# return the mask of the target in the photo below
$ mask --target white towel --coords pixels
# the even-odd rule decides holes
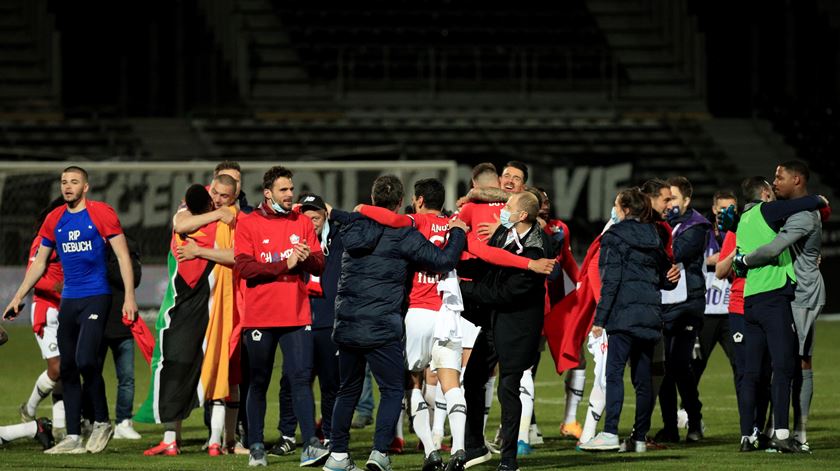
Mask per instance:
[[[462,334],[459,321],[461,313],[464,309],[463,301],[456,272],[452,270],[437,283],[437,290],[442,296],[442,305],[439,314],[436,319],[434,338],[437,341],[450,341],[458,343],[462,341]]]
[[[594,370],[594,381],[598,382],[603,390],[606,390],[606,384],[605,367],[608,348],[608,343],[607,332],[603,331],[600,337],[595,338],[590,332],[587,342],[587,348],[592,355],[595,363]]]

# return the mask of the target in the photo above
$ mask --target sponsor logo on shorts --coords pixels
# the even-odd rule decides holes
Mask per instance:
[[[261,341],[262,334],[259,330],[255,330],[251,332],[251,337],[253,341],[257,342]]]
[[[98,315],[97,313],[93,313],[87,318],[90,320],[98,320]]]
[[[50,343],[48,347],[49,351],[54,352],[58,350],[58,348],[56,343]]]

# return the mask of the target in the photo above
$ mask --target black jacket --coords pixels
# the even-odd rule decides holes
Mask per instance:
[[[125,297],[124,287],[122,277],[120,273],[118,260],[112,249],[109,246],[106,251],[108,259],[108,280],[112,293],[112,297],[111,308],[108,317],[103,335],[105,339],[109,340],[133,338],[130,329],[122,323],[122,308]],[[136,288],[140,285],[142,272],[140,257],[139,247],[134,239],[126,235],[126,240],[130,256],[134,277],[134,287]]]
[[[482,304],[481,312],[489,313],[494,346],[499,359],[500,372],[507,373],[521,372],[535,364],[538,358],[539,339],[543,328],[545,301],[545,276],[529,271],[486,264],[484,275],[471,281],[462,281],[460,287],[465,301]],[[553,244],[549,238],[536,223],[521,239],[522,251],[519,255],[532,259],[554,258]],[[489,245],[502,248],[516,254],[519,248],[514,241],[505,246],[508,230],[500,226],[490,239]]]
[[[608,334],[621,332],[644,340],[655,340],[660,337],[662,329],[662,309],[660,289],[673,289],[676,285],[667,281],[666,274],[672,265],[664,249],[659,235],[653,225],[627,219],[611,227],[602,237],[599,264],[599,271],[602,284],[600,301],[597,306],[594,325],[604,327]]]
[[[336,294],[341,270],[341,263],[344,247],[340,233],[338,224],[331,224],[327,236],[327,253],[325,253],[325,263],[323,272],[320,276],[320,284],[324,295],[319,297],[310,296],[310,303],[312,314],[312,329],[332,328],[334,323]]]
[[[340,233],[345,249],[342,258],[341,272],[336,296],[333,340],[339,347],[374,348],[401,340],[403,336],[403,316],[406,306],[407,278],[409,264],[413,263],[425,270],[438,273],[448,272],[455,267],[465,244],[465,233],[459,229],[450,230],[448,244],[441,250],[428,240],[413,227],[395,229],[386,227],[355,213],[351,214],[333,209],[330,218],[343,225]]]
[[[675,236],[672,243],[674,258],[676,263],[683,263],[685,270],[687,297],[685,302],[664,306],[663,319],[668,324],[685,315],[691,316],[697,320],[702,320],[705,309],[705,299],[706,291],[704,271],[705,255],[709,235],[712,228],[711,223],[694,210],[690,208],[685,214],[670,222],[674,228],[678,224],[694,224],[683,232]]]

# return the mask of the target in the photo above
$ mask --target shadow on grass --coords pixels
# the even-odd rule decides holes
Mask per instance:
[[[622,454],[611,452],[585,453],[561,456],[534,456],[521,459],[519,464],[521,468],[528,468],[558,469],[592,465],[592,466],[641,464],[646,463],[663,463],[663,462],[683,460],[687,457],[670,454],[665,454],[658,451],[654,453],[638,454]],[[675,462],[674,466],[679,465]]]

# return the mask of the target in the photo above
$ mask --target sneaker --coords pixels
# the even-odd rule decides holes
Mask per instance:
[[[248,467],[267,466],[266,452],[263,443],[256,443],[250,446],[249,458]]]
[[[27,403],[21,403],[19,407],[19,413],[21,418],[21,422],[24,423],[35,421],[35,416],[28,413],[27,407]]]
[[[141,436],[133,427],[133,422],[129,419],[125,419],[117,424],[114,429],[113,439],[123,439],[136,440],[141,438]]]
[[[113,425],[109,422],[94,422],[93,429],[86,444],[86,450],[91,453],[98,453],[104,450],[107,446],[113,435]]]
[[[361,429],[373,423],[373,418],[370,416],[363,416],[356,414],[351,423],[351,428],[356,429]]]
[[[523,456],[531,454],[532,450],[532,448],[529,444],[522,440],[517,441],[517,451],[516,455],[519,456]]]
[[[808,442],[798,442],[797,440],[798,447],[799,445],[799,450],[800,452],[810,454],[811,452],[810,446]]]
[[[465,450],[458,450],[451,456],[449,461],[446,466],[445,471],[462,471],[465,469],[466,461],[466,455]]]
[[[798,443],[794,438],[790,437],[786,439],[779,439],[774,431],[773,437],[771,437],[769,445],[767,450],[774,450],[781,453],[796,453],[800,452],[800,447],[799,449]]]
[[[180,450],[176,442],[167,443],[162,441],[157,445],[144,451],[144,455],[147,456],[163,455],[166,456],[175,456],[180,454]]]
[[[439,451],[434,449],[429,455],[425,457],[422,468],[422,471],[440,471],[444,469],[443,461]]]
[[[687,434],[685,439],[686,443],[696,443],[700,441],[700,440],[704,438],[704,434],[702,430],[690,430]]]
[[[248,455],[249,451],[248,448],[244,447],[242,443],[238,441],[234,440],[227,443],[224,448],[224,452],[227,454],[236,455]]]
[[[223,450],[221,444],[217,443],[213,443],[208,446],[207,451],[209,456],[214,457],[220,456],[223,454]]]
[[[655,450],[663,450],[669,448],[665,445],[659,443],[653,439],[649,437],[646,437],[646,449]]]
[[[688,428],[688,415],[685,409],[679,409],[677,413],[677,429],[684,429]]]
[[[63,440],[51,448],[44,451],[45,454],[85,454],[86,450],[83,444],[81,437],[76,437],[66,436]]]
[[[296,446],[294,438],[283,436],[267,453],[268,455],[278,457],[284,456],[292,454],[295,450]]]
[[[493,454],[500,454],[500,449],[497,445],[492,442],[485,440],[485,448],[487,448],[487,450]]]
[[[654,437],[655,441],[662,443],[680,443],[680,438],[678,430],[660,429]]]
[[[531,424],[529,427],[529,443],[532,445],[544,445],[544,439],[542,434],[537,424]]]
[[[498,467],[495,469],[498,471],[520,471],[518,467],[514,465],[506,464],[502,464],[500,463]]]
[[[740,445],[739,452],[751,452],[757,450],[757,441],[751,441],[749,437],[744,436],[741,440]]]
[[[389,446],[388,452],[392,454],[402,454],[404,450],[405,444],[405,439],[398,437],[394,437],[393,441]]]
[[[328,458],[323,467],[323,471],[362,471],[362,469],[357,467],[349,455],[342,460],[337,460],[331,456]]]
[[[584,451],[617,451],[620,447],[618,436],[615,434],[605,432],[601,432],[587,442],[580,445],[580,449]]]
[[[770,442],[770,437],[762,433],[759,433],[754,443],[757,450],[765,450],[769,448]]]
[[[579,439],[582,433],[582,427],[579,422],[575,421],[576,422],[562,424],[560,428],[561,437]]]
[[[307,446],[304,447],[301,453],[300,462],[300,467],[323,465],[330,455],[329,449],[321,443],[317,437],[311,437]]]
[[[43,417],[36,420],[37,430],[34,439],[40,443],[44,450],[51,448],[56,444],[52,432],[52,423],[48,418]]]
[[[465,468],[469,468],[476,465],[484,463],[491,460],[492,456],[491,452],[486,446],[484,447],[465,449]]]
[[[391,462],[389,456],[380,452],[377,450],[372,450],[366,463],[366,468],[370,471],[392,471]]]

